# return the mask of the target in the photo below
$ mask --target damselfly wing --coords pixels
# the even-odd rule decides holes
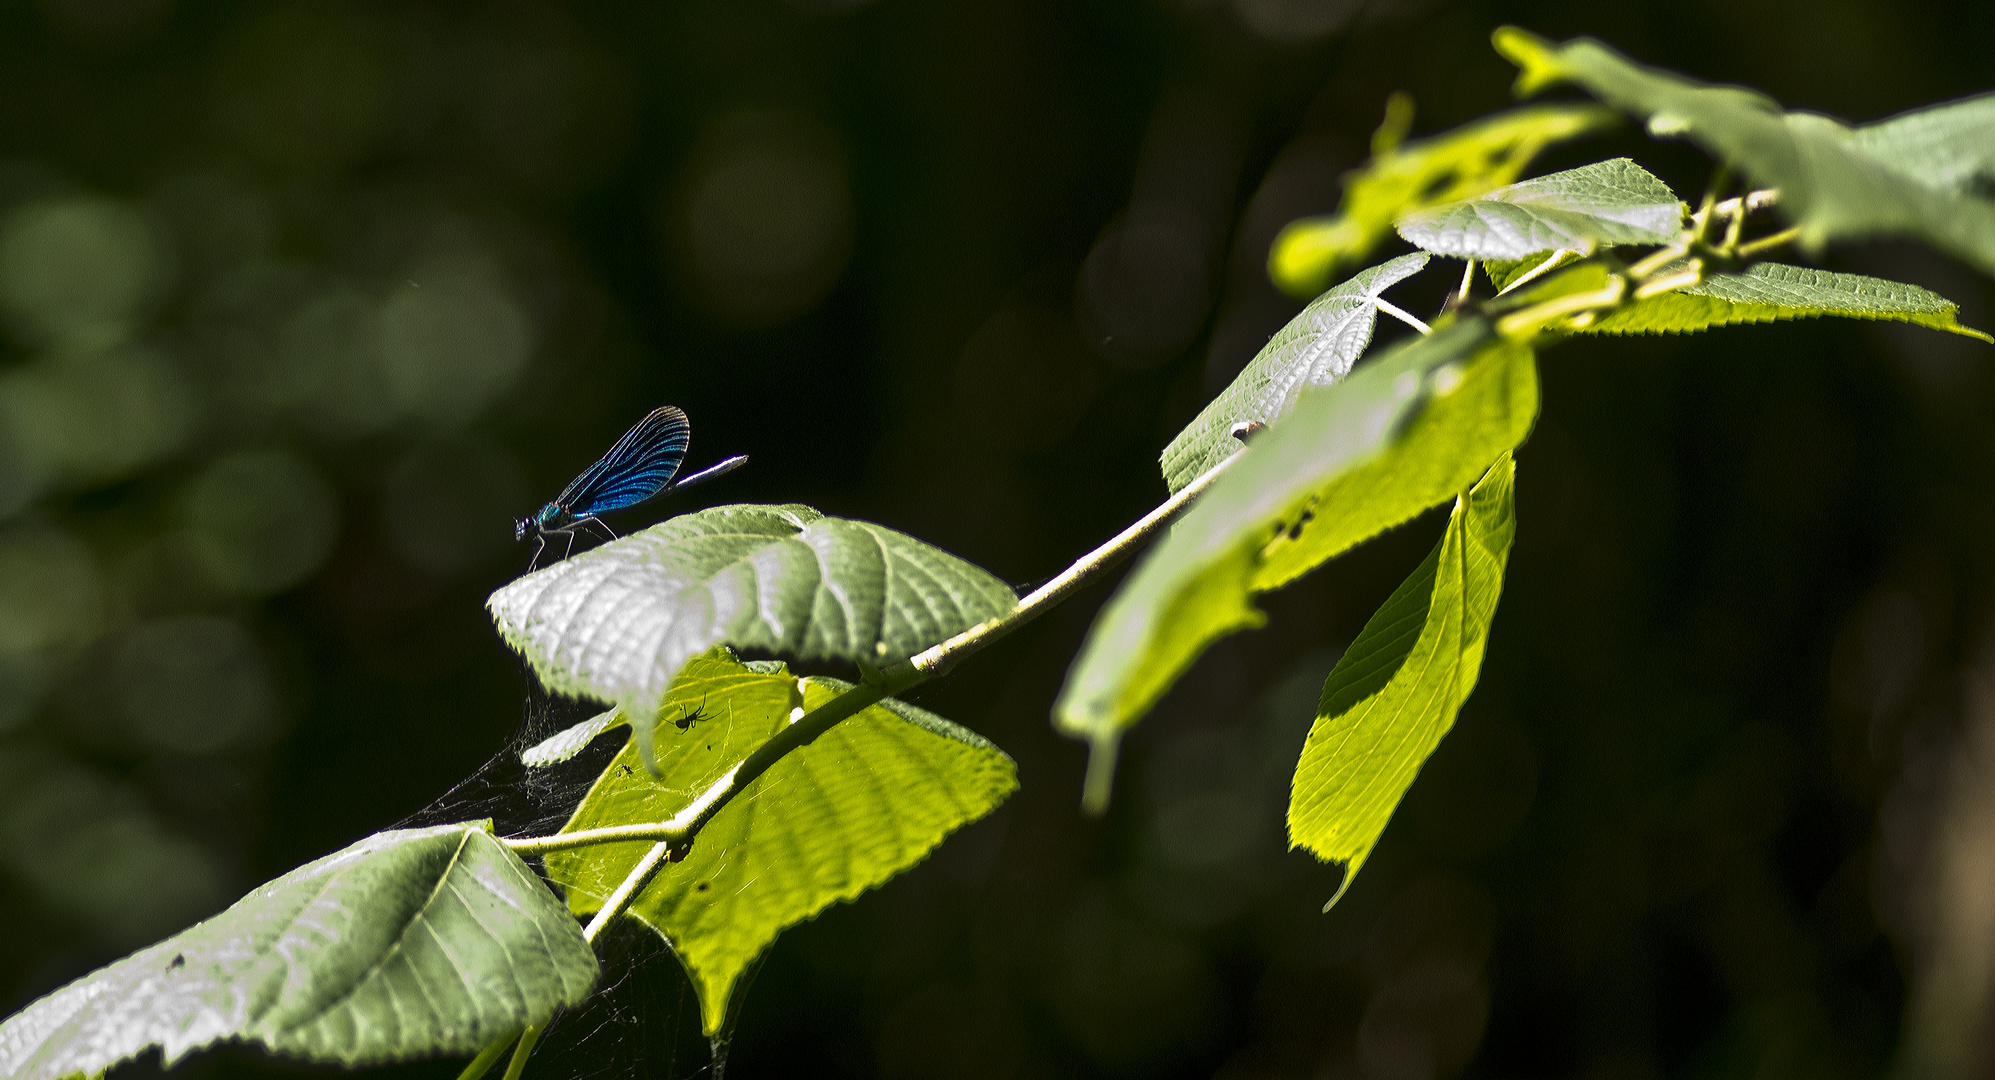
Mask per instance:
[[[596,462],[575,478],[561,493],[533,516],[516,520],[516,540],[532,535],[541,542],[535,553],[535,561],[550,534],[567,534],[571,549],[574,531],[592,522],[609,532],[599,515],[637,505],[659,495],[717,477],[747,462],[746,455],[737,455],[687,477],[675,479],[690,445],[690,423],[683,411],[673,406],[660,406],[634,425]]]

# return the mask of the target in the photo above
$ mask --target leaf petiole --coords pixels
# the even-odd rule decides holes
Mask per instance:
[[[1428,324],[1402,309],[1379,297],[1373,297],[1373,303],[1379,311],[1392,316],[1413,328],[1423,335],[1431,332],[1431,328]]]
[[[502,1037],[481,1051],[461,1072],[456,1080],[477,1080],[485,1074],[505,1051],[520,1037],[520,1033],[514,1032]]]

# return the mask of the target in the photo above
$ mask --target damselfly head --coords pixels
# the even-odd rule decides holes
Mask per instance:
[[[515,537],[516,541],[523,540],[531,528],[534,524],[534,519],[529,517],[521,518],[515,520]]]

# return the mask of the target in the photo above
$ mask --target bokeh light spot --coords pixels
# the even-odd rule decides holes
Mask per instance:
[[[183,373],[170,361],[151,349],[129,346],[105,352],[54,357],[0,374],[0,498],[15,506],[45,486],[113,479],[169,456],[180,448],[195,427],[199,402]]]
[[[314,572],[329,554],[336,538],[339,513],[335,494],[308,463],[282,451],[251,451],[226,457],[209,466],[186,491],[181,508],[193,550],[214,578],[246,594],[269,594],[293,586]]]
[[[54,527],[24,524],[0,532],[0,657],[25,661],[86,644],[97,635],[103,616],[104,589],[96,561],[84,546]]]
[[[444,424],[467,421],[512,383],[525,366],[532,348],[531,325],[494,268],[482,259],[455,256],[424,264],[387,302],[381,313],[383,363],[389,397],[401,412]]]
[[[0,303],[19,337],[32,344],[99,348],[124,338],[158,299],[168,279],[168,262],[157,231],[147,217],[117,202],[88,197],[41,201],[16,209],[0,226]]]
[[[256,740],[274,726],[278,711],[277,698],[260,650],[246,632],[232,621],[208,616],[184,616],[151,621],[133,628],[118,639],[110,665],[118,717],[125,734],[139,744],[190,754],[210,753]]]
[[[0,788],[11,796],[0,802],[0,868],[29,885],[49,908],[86,925],[104,945],[125,949],[150,941],[216,909],[224,898],[221,875],[211,854],[155,819],[135,792],[51,752],[8,748],[0,751]]]
[[[672,218],[684,261],[697,287],[720,318],[749,325],[778,323],[814,307],[840,276],[851,246],[853,223],[850,186],[842,155],[833,136],[804,119],[773,112],[748,112],[727,117],[713,124],[702,142]]]

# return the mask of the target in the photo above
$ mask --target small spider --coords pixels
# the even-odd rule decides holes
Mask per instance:
[[[694,724],[711,718],[705,712],[706,700],[703,696],[701,707],[683,715],[672,722],[680,731],[688,731]]]

